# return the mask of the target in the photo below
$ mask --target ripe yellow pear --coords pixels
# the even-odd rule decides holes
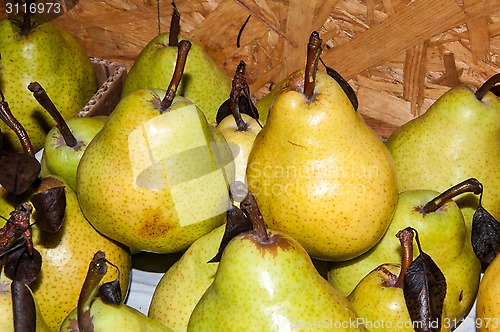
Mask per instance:
[[[478,290],[476,308],[476,326],[478,332],[495,331],[500,331],[500,256],[497,256],[490,264],[485,271]]]
[[[305,83],[305,78],[313,76],[310,70],[293,72],[276,96],[266,124],[257,136],[249,156],[247,168],[247,185],[255,195],[269,228],[289,234],[301,243],[311,256],[317,258],[340,261],[353,258],[367,251],[379,241],[389,225],[398,197],[395,168],[389,152],[379,136],[365,123],[361,115],[355,111],[349,99],[335,80],[324,72],[317,72],[313,83]]]

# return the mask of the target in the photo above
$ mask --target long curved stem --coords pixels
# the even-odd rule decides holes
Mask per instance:
[[[316,74],[317,73],[318,63],[322,50],[321,46],[322,42],[317,31],[313,31],[310,36],[308,44],[306,66],[305,70],[304,93],[305,97],[309,102],[312,101],[314,94]]]
[[[413,243],[414,233],[411,228],[405,228],[397,233],[396,236],[400,241],[402,249],[402,258],[400,274],[399,273],[398,279],[396,283],[396,287],[403,287],[404,277],[405,273],[408,267],[413,261]]]
[[[19,123],[12,113],[9,107],[7,102],[3,98],[3,94],[0,103],[0,118],[17,136],[22,146],[24,151],[34,157],[35,152],[28,135],[26,131],[23,126]]]
[[[420,211],[425,214],[431,213],[436,211],[442,206],[455,197],[459,195],[467,192],[471,192],[477,195],[482,194],[483,190],[483,186],[477,179],[473,178],[469,178],[454,186],[445,191],[427,203],[422,207]]]
[[[179,85],[181,81],[187,59],[188,54],[191,47],[191,43],[187,40],[180,40],[178,47],[178,54],[173,76],[170,82],[165,96],[161,102],[161,111],[162,113],[168,110],[172,103]]]

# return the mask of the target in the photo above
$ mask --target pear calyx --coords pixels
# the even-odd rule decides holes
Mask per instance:
[[[174,71],[173,76],[170,82],[165,96],[162,100],[160,106],[160,112],[163,113],[169,109],[173,101],[182,77],[184,70],[188,54],[191,47],[191,43],[187,40],[181,40],[178,45],[178,54]]]
[[[37,82],[33,82],[28,85],[28,89],[32,92],[35,98],[45,110],[49,113],[56,123],[59,130],[67,146],[73,148],[77,148],[78,142],[64,119],[42,86]]]
[[[400,240],[402,251],[402,260],[400,273],[395,286],[402,288],[404,280],[404,276],[408,267],[413,261],[413,244],[414,232],[411,227],[408,227],[399,231],[395,236]]]
[[[484,82],[482,86],[476,91],[475,96],[480,102],[489,90],[490,91],[493,87],[495,87],[500,81],[500,73],[497,73]]]
[[[307,56],[304,81],[304,94],[308,102],[310,102],[313,100],[314,94],[316,75],[318,67],[318,63],[322,49],[321,45],[322,41],[317,31],[313,31],[310,36],[307,48]]]
[[[471,192],[477,195],[482,194],[483,190],[483,186],[477,179],[473,178],[469,178],[450,188],[440,194],[420,208],[420,212],[424,214],[432,213],[436,211],[450,200],[459,195],[467,192]]]

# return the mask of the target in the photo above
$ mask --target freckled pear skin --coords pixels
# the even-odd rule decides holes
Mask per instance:
[[[288,236],[268,230],[273,242],[269,244],[261,244],[250,233],[244,233],[231,240],[223,254],[213,282],[196,306],[190,318],[187,332],[209,331],[213,332],[220,331],[317,331],[319,326],[326,329],[338,328],[334,331],[366,331],[362,325],[355,323],[357,318],[348,301],[318,273],[306,252],[298,242]]]
[[[183,76],[177,93],[189,99],[201,109],[210,124],[216,125],[216,115],[220,106],[228,97],[231,91],[231,78],[219,68],[215,62],[203,49],[199,43],[191,40],[191,49],[187,59]],[[167,89],[173,73],[177,57],[177,47],[168,46],[169,34],[164,33],[158,35],[146,45],[136,59],[125,80],[122,95],[126,95],[132,91],[143,88],[150,88]]]
[[[490,264],[485,271],[483,278],[480,284],[477,298],[476,311],[476,315],[478,326],[477,332],[486,332],[499,331],[500,327],[500,256],[497,256]]]
[[[198,238],[224,223],[229,200],[228,187],[234,176],[234,168],[226,172],[216,163],[233,159],[230,149],[216,128],[208,124],[202,112],[188,100],[176,95],[171,109],[161,115],[156,106],[165,94],[164,90],[140,89],[124,97],[117,106],[102,129],[87,147],[77,169],[77,189],[80,204],[85,215],[92,224],[105,235],[136,250],[166,253],[184,250]],[[195,207],[192,198],[199,198]]]
[[[470,87],[460,86],[450,90],[440,97],[425,113],[402,126],[391,135],[386,143],[393,157],[398,174],[398,191],[421,189],[429,189],[441,192],[455,184],[472,177],[477,179],[485,186],[482,204],[495,218],[500,218],[500,176],[498,176],[498,166],[500,159],[500,99],[490,92],[485,95],[482,101],[478,101]],[[478,204],[478,196],[468,193],[461,196],[457,201],[462,209],[467,226],[471,230],[472,216]]]
[[[289,88],[305,77],[302,70],[291,75],[288,82],[276,97],[265,126],[259,133],[250,152],[247,170],[247,185],[254,194],[268,227],[288,234],[297,239],[314,258],[340,261],[350,259],[360,255],[368,250],[379,241],[389,225],[398,197],[394,164],[388,150],[372,129],[367,126],[359,113],[355,112],[349,100],[337,83],[325,73],[317,72],[314,100],[307,104],[303,93]]]
[[[31,19],[38,24],[27,36],[21,36],[17,25],[12,23],[7,19],[0,20],[0,87],[13,114],[25,128],[36,151],[43,147],[46,134],[55,124],[51,117],[39,104],[27,88],[31,82],[38,81],[45,89],[64,118],[74,117],[92,97],[98,88],[97,81],[91,62],[81,45],[68,33],[49,22],[43,23],[35,18]],[[21,149],[19,141],[15,135],[4,123],[0,121],[0,128],[4,136],[14,148]]]

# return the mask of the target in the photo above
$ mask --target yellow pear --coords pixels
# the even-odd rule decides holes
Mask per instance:
[[[500,256],[497,255],[495,259],[490,264],[485,271],[479,287],[476,306],[476,321],[475,321],[478,332],[494,331],[500,331]]]
[[[357,257],[371,248],[380,240],[389,225],[398,197],[395,168],[390,153],[380,138],[364,121],[361,115],[355,111],[350,101],[339,84],[325,72],[317,72],[314,66],[314,70],[298,71],[292,74],[276,96],[266,124],[257,136],[249,156],[247,168],[247,185],[255,195],[269,228],[292,235],[314,258],[340,261]],[[314,81],[305,80],[316,72]]]

